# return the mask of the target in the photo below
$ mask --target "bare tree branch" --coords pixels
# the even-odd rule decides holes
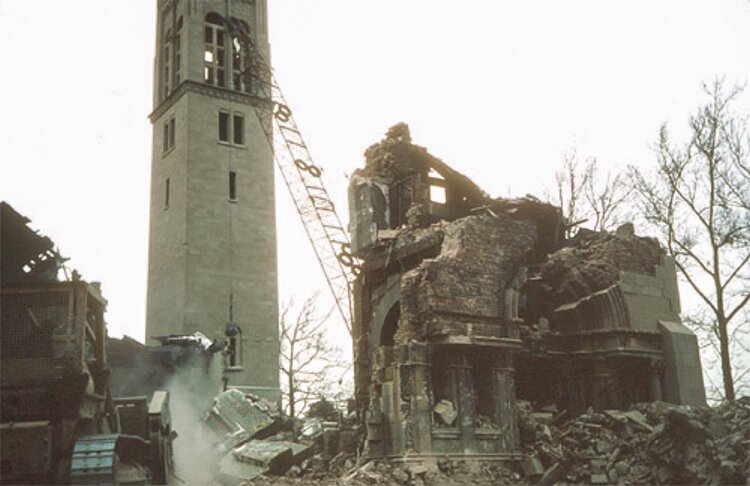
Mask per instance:
[[[325,335],[325,323],[331,312],[319,318],[315,308],[316,294],[304,300],[293,318],[292,310],[295,306],[292,300],[285,306],[281,314],[280,327],[281,352],[280,357],[280,371],[282,386],[282,397],[286,413],[291,417],[299,417],[316,397],[321,398],[325,393],[326,387],[331,388],[331,372],[344,367],[337,349],[328,344]]]
[[[690,140],[680,149],[671,144],[666,125],[662,126],[656,146],[657,168],[649,174],[633,167],[630,172],[632,185],[637,193],[645,218],[666,237],[668,250],[681,274],[711,312],[711,318],[703,318],[696,328],[702,331],[716,350],[721,364],[724,394],[725,399],[734,400],[736,379],[731,353],[743,349],[733,345],[739,335],[730,330],[730,324],[745,307],[750,300],[746,284],[750,271],[747,267],[750,260],[750,207],[748,195],[750,191],[750,171],[749,167],[750,138],[747,134],[747,117],[735,116],[732,105],[744,88],[738,85],[727,90],[722,78],[703,86],[708,99],[689,120]],[[747,326],[745,321],[736,327]]]

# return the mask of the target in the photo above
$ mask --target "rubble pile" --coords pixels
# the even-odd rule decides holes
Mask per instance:
[[[523,484],[522,475],[509,468],[494,464],[484,464],[473,461],[454,460],[445,458],[426,463],[404,464],[390,464],[386,462],[372,461],[351,470],[342,475],[334,472],[296,477],[260,477],[244,484],[248,486],[307,485],[323,486],[346,485],[359,486],[372,485],[451,486],[460,484],[505,485]]]
[[[750,398],[743,398],[716,408],[693,408],[660,402],[636,404],[627,410],[590,411],[571,419],[553,405],[533,408],[528,401],[519,401],[518,413],[523,451],[523,461],[503,464],[442,457],[414,462],[394,463],[383,461],[358,462],[354,452],[343,451],[332,457],[321,454],[311,455],[282,472],[271,465],[264,472],[237,484],[257,486],[278,485],[389,485],[438,486],[459,484],[488,485],[535,484],[750,484]],[[275,455],[277,461],[289,464],[289,458],[281,460]]]
[[[533,411],[527,402],[519,402],[519,424],[525,456],[522,466],[526,481],[538,484],[570,483],[577,484],[747,484],[750,474],[750,398],[745,398],[714,408],[694,408],[658,402],[634,405],[628,411],[608,410],[600,412],[588,411],[572,420],[564,422],[564,413],[558,413],[554,406]]]
[[[631,225],[623,225],[616,233],[598,232],[581,229],[567,246],[551,254],[541,269],[541,276],[548,289],[555,307],[569,302],[573,302],[596,291],[603,290],[618,281],[622,270],[650,275],[654,274],[654,267],[659,264],[663,251],[656,240],[652,238],[634,236]]]
[[[220,485],[235,486],[258,479],[261,483],[279,481],[281,476],[311,481],[337,478],[356,467],[358,426],[355,412],[339,418],[336,409],[330,410],[321,417],[310,417],[303,421],[298,435],[293,432],[296,420],[284,419],[274,403],[236,389],[229,389],[216,396],[207,412],[203,415],[203,426],[213,440],[214,464],[213,477]]]

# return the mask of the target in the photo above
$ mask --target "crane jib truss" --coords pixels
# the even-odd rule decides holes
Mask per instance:
[[[322,179],[322,168],[315,164],[268,62],[257,48],[250,34],[240,22],[230,17],[224,19],[228,35],[232,41],[233,55],[239,54],[240,69],[251,93],[256,97],[254,104],[256,114],[273,152],[276,163],[302,221],[304,229],[316,255],[345,325],[351,336],[351,287],[360,267],[357,259],[351,254],[350,241]]]

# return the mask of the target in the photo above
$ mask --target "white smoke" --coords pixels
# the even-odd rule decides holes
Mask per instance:
[[[189,484],[202,484],[211,483],[217,468],[219,458],[214,449],[215,436],[202,421],[203,415],[211,404],[214,397],[222,391],[222,364],[221,355],[218,353],[213,355],[207,368],[201,362],[179,369],[166,385],[170,398],[170,409],[172,420],[172,428],[177,432],[178,436],[173,443],[176,476]]]

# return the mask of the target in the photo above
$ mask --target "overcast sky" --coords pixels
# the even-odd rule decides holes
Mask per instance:
[[[604,167],[653,163],[651,148],[661,122],[670,121],[678,135],[701,98],[700,83],[724,75],[733,83],[750,80],[750,2],[743,0],[604,1],[394,0],[269,0],[271,46],[277,77],[317,163],[325,168],[325,181],[346,221],[346,175],[363,164],[362,152],[398,120],[410,124],[413,141],[473,179],[493,196],[543,194],[567,150],[576,145],[579,154],[596,156]],[[151,111],[155,1],[0,0],[0,44],[4,45],[0,85],[0,196],[33,221],[33,227],[50,236],[87,280],[99,280],[110,303],[107,316],[111,334],[144,338],[151,130],[147,115]],[[284,187],[276,183],[281,302],[292,295],[326,287]]]

